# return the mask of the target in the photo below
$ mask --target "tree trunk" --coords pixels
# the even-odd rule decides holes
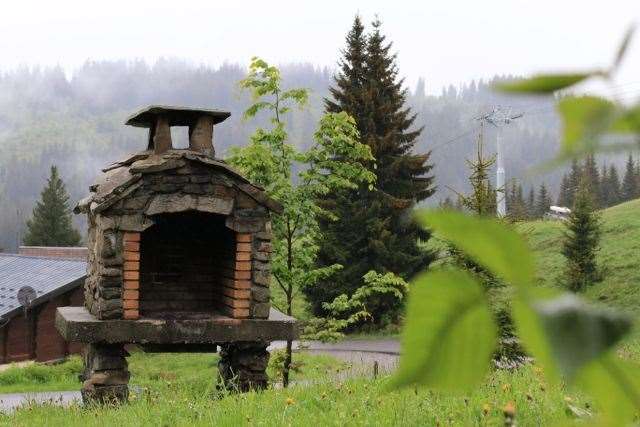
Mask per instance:
[[[283,367],[282,377],[283,387],[287,388],[289,384],[289,379],[290,369],[292,358],[292,341],[288,340],[286,344],[286,352]]]
[[[287,388],[289,384],[289,376],[292,359],[292,341],[288,339],[286,346],[285,360],[284,360],[282,376],[283,387]],[[292,269],[293,265],[292,242],[293,238],[290,221],[287,221],[287,267],[290,272]],[[288,292],[286,292],[287,304],[287,315],[292,316],[293,288],[290,282],[287,286],[288,288]]]

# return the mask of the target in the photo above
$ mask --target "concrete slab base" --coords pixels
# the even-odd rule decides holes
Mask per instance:
[[[65,340],[73,342],[116,344],[219,344],[237,342],[269,342],[277,340],[297,340],[298,332],[295,320],[272,308],[268,319],[235,319],[215,313],[197,318],[171,318],[159,319],[142,317],[136,320],[115,319],[111,320],[100,320],[89,313],[85,307],[59,307],[56,313],[56,327]]]

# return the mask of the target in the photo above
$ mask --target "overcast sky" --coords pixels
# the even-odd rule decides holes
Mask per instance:
[[[0,69],[11,69],[24,64],[61,65],[70,73],[86,60],[143,58],[151,62],[160,57],[179,57],[198,63],[217,65],[227,62],[247,63],[255,54],[273,63],[309,62],[321,66],[334,67],[355,14],[359,13],[368,24],[378,13],[384,24],[383,31],[394,44],[401,73],[412,87],[420,76],[425,78],[428,92],[439,93],[442,86],[500,74],[523,74],[540,71],[586,68],[608,64],[625,29],[631,22],[640,22],[640,0],[484,0],[397,0],[233,1],[148,1],[144,0],[76,1],[19,1],[4,1],[0,18]],[[638,34],[614,89],[623,94],[640,92],[640,34]]]

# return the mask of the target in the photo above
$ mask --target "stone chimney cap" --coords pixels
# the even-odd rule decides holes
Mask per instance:
[[[154,126],[159,116],[163,116],[167,118],[169,126],[189,126],[194,124],[199,117],[206,116],[212,117],[214,124],[220,123],[229,117],[232,114],[229,112],[209,109],[189,108],[173,106],[151,105],[139,111],[128,118],[124,124],[139,127],[150,128]]]

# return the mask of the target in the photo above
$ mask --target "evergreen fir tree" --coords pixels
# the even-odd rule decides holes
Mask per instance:
[[[80,234],[73,227],[71,219],[71,210],[68,205],[69,198],[63,182],[60,178],[56,166],[52,166],[47,184],[41,193],[41,197],[34,207],[31,218],[26,222],[27,228],[23,243],[30,246],[79,246],[81,238]]]
[[[631,155],[629,155],[626,165],[625,172],[622,183],[621,188],[621,201],[628,201],[633,199],[637,197],[638,193],[638,178],[636,174],[635,163]]]
[[[468,211],[479,216],[495,216],[497,212],[496,199],[496,190],[492,187],[489,176],[489,172],[495,163],[495,157],[485,158],[483,152],[483,142],[480,136],[477,143],[477,151],[475,160],[466,160],[471,173],[469,177],[469,183],[471,186],[471,193],[468,195],[459,194],[459,199],[463,207]]]
[[[594,155],[590,153],[586,158],[584,162],[583,171],[584,181],[583,185],[585,185],[588,191],[591,193],[595,209],[602,205],[600,198],[601,194],[600,183],[600,176],[599,172]]]
[[[541,218],[548,212],[552,202],[546,186],[543,182],[539,189],[538,196],[536,204],[536,218]]]
[[[601,208],[605,208],[611,205],[610,195],[610,191],[609,186],[610,186],[609,175],[609,170],[606,164],[607,163],[603,163],[600,169],[599,175],[600,177],[599,195],[600,205]]]
[[[530,188],[527,200],[527,218],[532,219],[536,217],[536,210],[535,195],[535,191],[533,185]]]
[[[508,209],[508,216],[510,220],[515,221],[521,221],[527,219],[528,215],[527,204],[524,199],[522,186],[520,183],[516,186],[515,181],[512,185],[510,193],[510,209]]]
[[[335,87],[331,88],[332,100],[326,100],[326,108],[328,112],[347,111],[356,121],[362,143],[369,145],[376,160],[376,165],[369,165],[378,178],[373,190],[363,187],[356,191],[345,191],[329,195],[322,202],[322,208],[337,215],[338,221],[321,221],[320,226],[323,237],[318,259],[319,266],[341,264],[344,268],[332,277],[304,290],[315,314],[323,314],[322,302],[331,301],[340,294],[350,295],[361,286],[363,276],[371,269],[381,273],[393,272],[407,279],[426,268],[434,258],[434,254],[419,247],[417,242],[429,240],[430,234],[411,220],[410,211],[416,204],[434,194],[433,178],[430,174],[429,153],[417,155],[412,152],[421,128],[413,130],[415,116],[405,104],[406,97],[391,48],[380,31],[380,21],[374,22],[372,34],[366,36],[360,20],[357,16],[348,37]],[[387,313],[371,313],[378,318]],[[389,307],[390,312],[400,307]]]
[[[582,169],[576,159],[573,159],[570,171],[568,177],[567,194],[565,207],[569,207],[573,206],[575,198],[575,194],[577,190],[583,175]]]
[[[569,198],[569,186],[570,188],[569,180],[569,176],[566,174],[564,174],[561,182],[557,202],[558,206],[566,207],[570,206],[568,202]]]
[[[589,188],[589,183],[585,181],[577,192],[574,206],[567,222],[562,252],[566,259],[565,274],[564,280],[568,289],[574,292],[580,292],[600,279],[596,261],[596,255],[599,247],[600,231],[599,220],[594,210],[593,197]]]
[[[513,211],[515,203],[517,188],[515,180],[513,180],[510,186],[505,185],[505,201],[507,216],[512,216]]]
[[[338,113],[342,111],[348,112],[355,120],[361,135],[365,129],[361,126],[365,121],[366,114],[365,97],[365,88],[366,46],[367,40],[364,27],[359,16],[356,15],[351,29],[346,37],[346,48],[341,51],[342,58],[339,62],[339,72],[335,78],[335,86],[329,88],[331,98],[324,98],[326,112]]]
[[[447,251],[450,259],[457,267],[465,269],[475,276],[483,286],[498,325],[500,338],[498,348],[494,355],[495,359],[506,359],[512,362],[522,360],[524,352],[515,336],[515,330],[510,312],[509,292],[504,283],[470,258],[453,245],[449,244]],[[471,190],[470,194],[466,195],[459,194],[459,200],[466,211],[479,216],[495,216],[497,212],[496,199],[496,191],[492,186],[489,174],[495,162],[495,157],[485,158],[483,152],[483,142],[480,134],[477,144],[477,151],[475,160],[466,160],[471,173],[469,179]],[[521,187],[515,187],[512,183],[514,207],[519,203],[524,204]]]
[[[606,181],[606,195],[607,207],[617,205],[621,200],[621,186],[618,172],[616,166],[613,164],[611,164],[608,169]]]
[[[440,209],[454,210],[456,209],[456,205],[455,205],[452,200],[448,195],[444,200],[440,200],[439,205]]]
[[[636,193],[634,198],[636,198],[640,197],[640,160],[639,160],[634,164],[636,165],[635,169],[636,185]]]

